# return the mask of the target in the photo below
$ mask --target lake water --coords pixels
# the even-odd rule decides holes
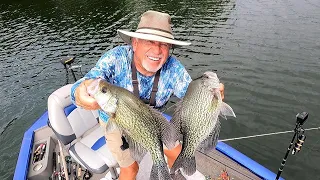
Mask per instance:
[[[0,99],[0,145],[0,179],[12,179],[24,131],[46,110],[47,97],[55,90],[66,83],[65,70],[59,61],[61,57],[69,55],[76,56],[76,62],[81,65],[84,73],[90,69],[104,52],[111,48],[123,43],[116,33],[117,29],[135,30],[141,14],[150,9],[167,12],[172,15],[173,28],[176,39],[192,41],[193,45],[173,50],[175,55],[180,59],[193,78],[208,70],[216,70],[226,88],[225,102],[231,105],[237,115],[236,119],[230,119],[222,122],[221,139],[275,132],[293,130],[297,113],[306,111],[311,115],[303,127],[308,128],[320,126],[320,104],[320,1],[316,0],[259,0],[255,1],[233,0],[201,0],[187,1],[163,0],[154,1],[138,0],[126,1],[104,0],[38,0],[34,1],[20,0],[2,0],[0,4]],[[277,135],[231,141],[227,143],[272,171],[276,173],[294,133]],[[300,153],[289,157],[281,177],[288,179],[320,179],[320,149],[319,130],[305,131],[307,139]]]

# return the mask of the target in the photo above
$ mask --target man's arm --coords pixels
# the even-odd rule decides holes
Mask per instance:
[[[82,78],[75,82],[71,89],[71,99],[73,103],[77,106],[79,106],[89,110],[95,110],[100,108],[98,104],[95,99],[90,96],[87,92],[87,88],[93,80],[94,79],[99,78],[106,79],[108,82],[111,78],[112,72],[114,69],[114,64],[115,58],[113,54],[114,54],[112,49],[105,54],[101,57],[94,67]]]

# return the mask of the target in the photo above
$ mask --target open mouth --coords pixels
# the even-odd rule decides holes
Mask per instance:
[[[158,57],[147,56],[150,60],[154,61],[158,61],[162,58]]]

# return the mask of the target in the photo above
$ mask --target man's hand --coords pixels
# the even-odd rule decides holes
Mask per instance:
[[[224,84],[220,83],[220,87],[219,88],[222,100],[224,100]]]
[[[75,94],[75,101],[77,105],[83,107],[84,109],[91,110],[95,110],[100,109],[100,107],[95,99],[89,95],[87,91],[87,87],[93,82],[93,79],[89,79],[91,80],[86,80],[81,83],[76,89]]]

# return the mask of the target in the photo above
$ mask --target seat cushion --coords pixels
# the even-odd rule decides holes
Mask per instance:
[[[115,159],[112,155],[107,146],[107,144],[106,144],[100,148],[96,151],[107,165],[110,167],[114,167],[118,165],[117,161]]]
[[[89,132],[90,133],[85,133],[83,138],[81,139],[72,146],[71,147],[69,151],[72,157],[77,158],[83,165],[83,166],[96,173],[101,173],[105,171],[108,167],[107,166],[112,167],[116,166],[117,162],[116,161],[107,147],[107,146],[102,128],[98,125],[92,128],[94,129]],[[102,165],[108,165],[105,167]]]
[[[100,174],[104,172],[108,169],[108,167],[98,154],[93,151],[93,150],[82,143],[80,142],[78,142],[70,147],[69,152],[72,157],[79,163],[84,167],[90,171],[94,173],[96,173]]]
[[[75,108],[73,111],[68,114],[66,114],[67,116],[67,118],[73,130],[73,131],[77,138],[81,137],[84,133],[92,128],[98,124],[98,118],[97,120],[98,115],[97,111],[93,111],[87,110],[80,108]]]

